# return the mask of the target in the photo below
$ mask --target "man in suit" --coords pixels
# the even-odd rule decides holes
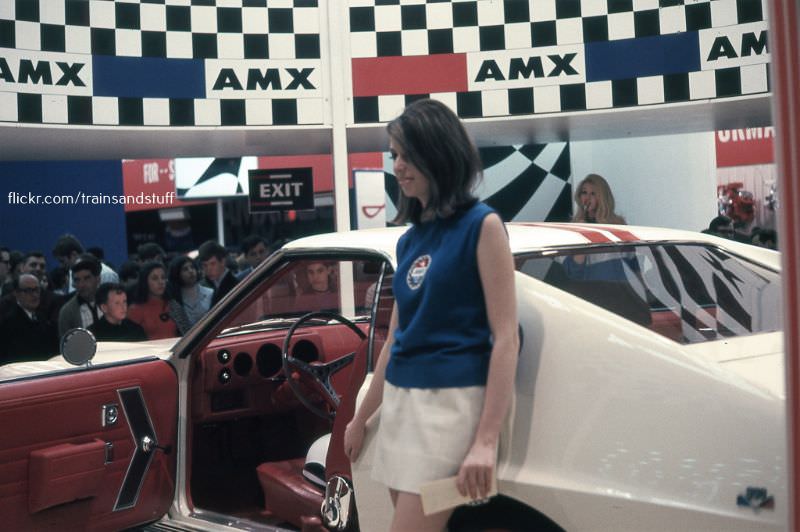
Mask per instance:
[[[198,257],[200,261],[205,278],[205,285],[213,289],[214,293],[211,304],[214,305],[220,300],[237,284],[237,280],[234,274],[226,267],[225,260],[227,254],[225,248],[218,243],[210,240],[201,245],[198,251]]]
[[[31,274],[23,273],[13,279],[13,293],[17,304],[5,315],[0,323],[0,363],[4,363],[46,359],[58,353],[58,340],[55,324],[47,320],[46,316],[39,311],[41,299],[41,287],[38,278]]]
[[[37,277],[42,288],[40,305],[39,310],[45,314],[50,322],[57,323],[59,311],[67,298],[54,293],[52,288],[49,284],[46,267],[46,259],[44,254],[39,251],[30,251],[23,257],[22,273],[29,273]]]
[[[76,289],[74,294],[62,307],[59,313],[58,324],[59,335],[63,335],[69,330],[75,328],[87,328],[102,316],[102,312],[95,303],[95,296],[101,281],[101,263],[93,256],[86,254],[80,256],[71,268],[73,283]]]

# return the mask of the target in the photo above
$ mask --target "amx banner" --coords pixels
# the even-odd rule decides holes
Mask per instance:
[[[711,2],[707,0],[650,2],[560,1],[523,2],[518,0],[437,2],[423,5],[392,5],[376,0],[351,0],[350,15],[354,123],[382,122],[393,118],[411,97],[429,96],[447,102],[462,118],[469,118],[592,110],[729,97],[768,92],[769,47],[765,5],[759,0],[736,2]]]

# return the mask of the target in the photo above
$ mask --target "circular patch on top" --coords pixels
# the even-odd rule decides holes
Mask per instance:
[[[410,289],[417,290],[422,284],[431,262],[431,256],[426,254],[421,256],[414,260],[409,269],[407,276],[407,283]]]

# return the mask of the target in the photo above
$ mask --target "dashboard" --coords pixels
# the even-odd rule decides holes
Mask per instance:
[[[286,330],[261,332],[215,339],[196,359],[192,368],[191,409],[193,422],[210,422],[236,418],[269,414],[287,410],[287,399],[293,399],[293,394],[288,388],[282,366],[282,353]],[[289,348],[290,355],[307,363],[328,362],[357,349],[360,340],[353,332],[338,324],[296,330]],[[331,378],[334,388],[341,390],[349,378],[349,365]]]

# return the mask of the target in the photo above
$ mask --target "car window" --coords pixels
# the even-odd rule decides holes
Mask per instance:
[[[376,285],[380,274],[380,261],[363,259],[353,260],[340,260],[324,258],[301,258],[288,260],[273,274],[264,287],[261,295],[239,311],[228,324],[226,331],[251,325],[255,327],[266,321],[298,317],[313,311],[329,311],[341,314],[350,319],[370,318]]]
[[[604,308],[680,343],[693,343],[781,330],[781,281],[778,273],[730,254],[718,248],[691,244],[660,244],[538,253],[518,256],[516,262],[519,271]]]

